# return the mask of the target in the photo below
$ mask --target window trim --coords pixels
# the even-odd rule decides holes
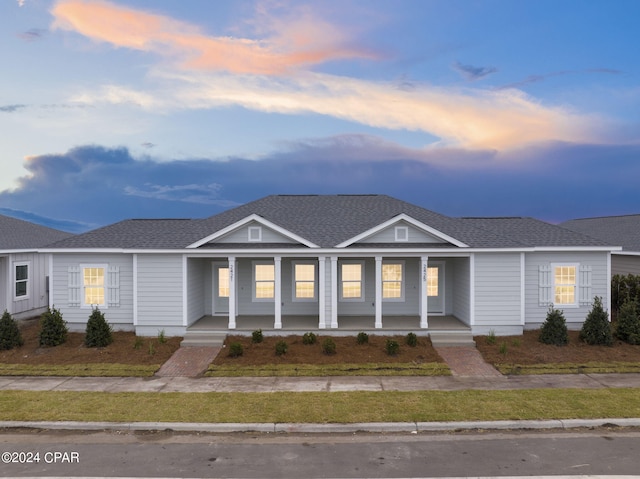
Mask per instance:
[[[14,301],[20,301],[29,299],[31,295],[31,261],[14,261],[13,264],[13,297]],[[17,280],[17,268],[22,266],[27,266],[27,278],[24,280]],[[16,288],[19,281],[26,283],[26,294],[18,296],[17,293]]]
[[[579,308],[580,267],[580,263],[574,262],[550,263],[551,271],[551,297],[554,307],[558,306],[564,308]],[[560,268],[562,267],[573,267],[575,270],[575,283],[573,283],[574,293],[574,303],[556,303],[556,286],[572,286],[569,284],[556,284],[556,268]]]
[[[366,271],[365,266],[365,260],[344,260],[339,262],[338,270],[339,276],[338,280],[339,296],[340,301],[345,302],[365,302],[365,275]],[[359,297],[351,297],[345,298],[343,295],[344,289],[343,287],[344,283],[342,277],[342,266],[356,264],[360,265],[361,269],[360,289],[360,293],[361,293]],[[349,282],[355,282],[354,280]]]
[[[93,309],[96,307],[102,310],[108,308],[109,301],[108,294],[108,284],[109,264],[80,264],[80,306],[83,309]],[[85,269],[103,269],[103,294],[104,304],[88,304],[85,302],[86,296],[85,290],[86,286],[85,281]]]
[[[249,226],[248,229],[248,242],[262,242],[262,227],[260,226]],[[253,235],[257,232],[257,236]]]
[[[395,241],[398,242],[408,242],[409,240],[409,230],[408,226],[396,226],[394,232],[395,230]]]
[[[382,302],[405,302],[405,279],[406,273],[405,260],[382,260],[382,268],[385,265],[401,265],[401,277],[400,281],[401,285],[401,293],[400,297],[394,297],[384,298],[384,283],[394,283],[398,281],[385,281],[382,273]]]
[[[292,283],[292,302],[318,302],[318,270],[317,263],[313,261],[305,260],[294,260],[290,263],[292,264],[292,271],[291,275]],[[298,281],[296,278],[296,265],[308,265],[313,266],[314,270],[313,287],[313,297],[298,298],[296,295],[296,285],[298,282],[302,282],[306,283],[310,281],[302,280]]]
[[[276,280],[275,261],[255,260],[252,263],[252,302],[275,302]],[[269,298],[257,298],[256,293],[256,285],[257,281],[256,276],[256,265],[269,265],[273,267],[274,279],[272,280],[273,284],[273,297]],[[268,282],[266,281],[261,281],[262,282]]]

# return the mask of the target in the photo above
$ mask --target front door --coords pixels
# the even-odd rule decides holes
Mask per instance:
[[[213,264],[213,310],[214,314],[224,314],[229,312],[229,269],[227,264]]]
[[[427,278],[427,296],[428,314],[444,314],[444,263],[430,263],[428,267]]]

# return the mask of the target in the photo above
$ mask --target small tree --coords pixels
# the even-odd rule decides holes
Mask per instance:
[[[565,319],[562,311],[554,308],[551,305],[550,307],[545,320],[540,330],[539,339],[540,342],[547,344],[559,346],[566,345],[568,342],[568,333]]]
[[[616,337],[625,342],[636,345],[640,344],[640,318],[638,314],[638,303],[632,300],[630,301],[626,301],[620,308],[617,320]]]
[[[112,328],[106,320],[103,313],[97,308],[95,308],[90,315],[86,326],[85,345],[88,347],[105,347],[113,342],[112,332]]]
[[[0,350],[7,350],[22,346],[24,342],[19,329],[17,322],[6,309],[0,319]]]
[[[39,339],[39,344],[42,346],[56,346],[65,342],[68,334],[68,329],[60,311],[54,307],[52,308],[48,308],[47,311],[42,314],[41,321],[41,329]]]
[[[595,297],[592,308],[588,314],[586,319],[580,332],[580,339],[590,345],[612,345],[613,339],[608,314],[604,311],[601,298]]]
[[[390,355],[394,356],[398,354],[400,350],[400,346],[398,342],[396,340],[390,339],[386,339],[385,349],[388,355]]]
[[[336,344],[334,340],[332,338],[328,337],[329,338],[325,338],[321,346],[322,352],[327,355],[332,355],[336,353]]]

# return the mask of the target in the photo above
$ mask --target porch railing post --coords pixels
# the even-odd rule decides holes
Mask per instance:
[[[382,328],[382,257],[376,255],[375,260],[375,328]]]
[[[331,324],[331,328],[338,328],[338,258],[334,256],[331,259]]]
[[[421,289],[419,297],[420,297],[420,328],[424,329],[428,329],[428,293],[427,289],[428,279],[428,256],[422,256],[421,259],[421,274],[420,279]]]
[[[236,307],[236,282],[235,278],[236,262],[236,257],[228,257],[229,291],[228,306],[229,314],[228,329],[236,329],[236,314],[237,316]]]
[[[281,274],[281,257],[277,256],[278,257],[274,257],[274,271],[275,279],[274,303],[275,308],[274,312],[275,316],[274,325],[274,329],[282,329],[282,302],[281,293],[282,289],[281,285],[282,281]]]
[[[326,289],[327,285],[326,276],[326,258],[321,256],[322,257],[318,257],[318,307],[319,320],[318,329],[326,329]]]

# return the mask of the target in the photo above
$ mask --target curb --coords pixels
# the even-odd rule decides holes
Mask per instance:
[[[339,424],[249,423],[183,423],[161,422],[87,422],[65,421],[56,422],[38,421],[0,421],[0,429],[28,428],[33,429],[91,431],[103,430],[112,431],[164,431],[187,432],[227,433],[242,432],[279,433],[356,433],[360,432],[381,433],[411,433],[447,431],[484,430],[568,429],[606,427],[640,427],[640,418],[604,418],[598,419],[534,420],[447,422],[360,423]]]

